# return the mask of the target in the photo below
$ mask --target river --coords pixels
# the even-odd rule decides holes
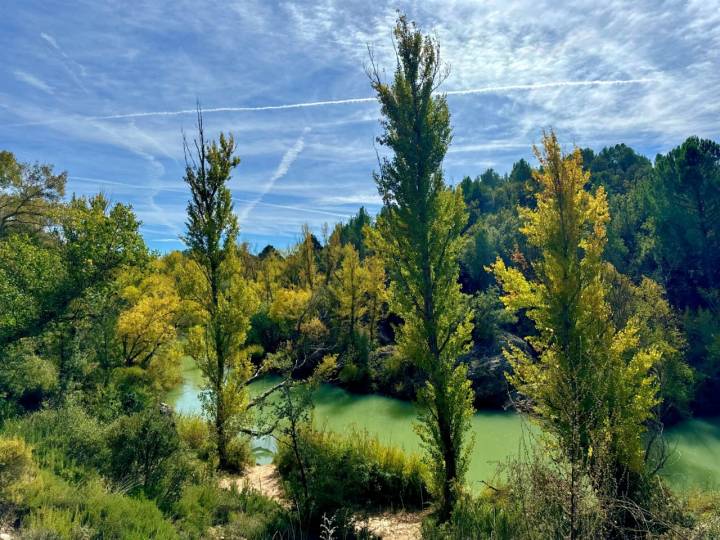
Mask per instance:
[[[315,396],[315,422],[317,426],[340,432],[356,429],[366,430],[384,442],[399,446],[410,453],[419,451],[419,440],[412,427],[416,412],[413,404],[386,396],[352,394],[340,388],[327,384],[320,386]],[[720,489],[720,418],[708,419],[690,419],[668,429],[666,436],[673,453],[662,473],[676,489],[693,488]],[[517,413],[483,410],[474,415],[472,422],[475,444],[466,480],[472,488],[478,489],[484,481],[492,483],[499,464],[518,452],[525,442],[530,440],[534,428]],[[198,396],[201,379],[200,371],[187,360],[184,364],[182,384],[169,394],[168,399],[180,413],[188,414],[201,412]],[[270,437],[253,441],[255,456],[259,463],[270,462],[275,443]],[[251,384],[251,393],[259,392],[271,385],[274,379],[270,378]]]

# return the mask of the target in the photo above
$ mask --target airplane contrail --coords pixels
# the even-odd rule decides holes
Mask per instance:
[[[239,219],[241,223],[245,221],[249,215],[254,209],[258,203],[262,201],[263,197],[271,191],[277,181],[285,176],[294,162],[300,154],[304,148],[305,142],[305,137],[311,130],[312,128],[306,127],[291,148],[286,151],[274,173],[269,180],[251,203],[244,207],[239,214]]]
[[[457,96],[490,93],[496,93],[569,87],[614,86],[643,84],[656,82],[656,79],[648,78],[638,78],[636,79],[560,81],[551,82],[507,85],[491,86],[460,90],[452,90],[436,93],[440,95]],[[365,97],[363,98],[353,98],[305,102],[287,104],[243,107],[219,107],[203,109],[203,113],[241,112],[253,112],[310,108],[329,106],[378,102],[376,97]],[[80,119],[89,121],[129,119],[152,117],[165,117],[196,114],[197,109],[184,109],[171,111],[153,111],[82,117]],[[3,127],[15,127],[37,125],[44,125],[64,121],[62,120],[43,121],[8,125]]]
[[[487,93],[567,87],[627,85],[654,82],[654,79],[643,78],[642,79],[606,80],[560,81],[554,82],[495,86],[461,90],[452,90],[444,92],[437,92],[438,95],[469,95]],[[367,97],[365,98],[354,98],[275,105],[248,107],[224,107],[203,109],[203,113],[230,112],[248,112],[297,109],[328,106],[377,102],[377,97]],[[89,117],[94,120],[103,120],[133,118],[152,116],[171,116],[191,114],[197,114],[197,109],[187,109],[174,111],[153,111]]]

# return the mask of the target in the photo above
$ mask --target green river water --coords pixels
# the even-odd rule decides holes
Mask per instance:
[[[408,452],[419,451],[419,441],[411,426],[416,415],[413,404],[400,400],[378,395],[356,395],[331,385],[322,385],[315,395],[315,424],[339,432],[355,429],[366,430],[384,442],[399,446]],[[673,427],[665,432],[673,452],[663,472],[673,486],[679,489],[696,487],[720,489],[720,418],[708,419],[691,419]],[[517,413],[485,410],[475,413],[472,426],[476,439],[467,479],[472,488],[478,488],[482,481],[492,482],[499,464],[509,456],[517,454],[531,427]],[[184,364],[183,383],[168,395],[168,399],[180,413],[200,413],[198,394],[201,381],[200,371],[190,362]],[[255,455],[259,463],[270,462],[275,440],[265,438],[253,441]],[[251,385],[251,393],[259,392],[271,385],[274,379],[265,379]]]

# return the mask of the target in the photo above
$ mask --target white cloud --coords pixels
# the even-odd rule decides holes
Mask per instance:
[[[54,89],[36,76],[21,70],[17,70],[13,72],[15,76],[18,80],[46,93],[52,95],[54,94]]]

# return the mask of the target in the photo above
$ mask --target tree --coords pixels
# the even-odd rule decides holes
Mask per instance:
[[[720,145],[712,141],[692,137],[666,155],[657,157],[653,192],[655,208],[653,212],[656,225],[657,251],[658,263],[665,277],[669,296],[674,305],[683,308],[709,307],[714,302],[710,290],[720,288],[720,185]]]
[[[507,267],[501,258],[493,264],[493,271],[504,292],[501,300],[512,313],[525,309],[538,334],[527,338],[539,356],[535,359],[516,346],[507,350],[506,355],[514,370],[510,380],[521,393],[530,399],[532,411],[546,432],[556,440],[570,465],[569,517],[571,538],[579,538],[582,532],[578,527],[582,476],[588,472],[600,497],[633,497],[629,479],[643,474],[644,462],[643,436],[646,422],[652,415],[657,402],[657,386],[652,370],[661,356],[657,347],[639,347],[639,329],[632,319],[624,328],[616,329],[606,297],[608,285],[604,279],[602,255],[606,240],[606,225],[609,219],[606,197],[602,186],[593,194],[585,190],[590,174],[582,171],[582,157],[579,149],[563,157],[556,135],[552,132],[543,138],[543,154],[536,150],[542,169],[534,175],[540,186],[535,209],[522,208],[523,231],[530,246],[538,250],[540,256],[531,263],[533,278],[527,279],[520,270]]]
[[[360,328],[360,322],[367,310],[366,302],[367,270],[361,265],[358,253],[350,243],[342,247],[342,258],[335,282],[331,285],[330,290],[337,302],[336,312],[339,318],[349,331],[350,339],[353,339]]]
[[[378,323],[383,314],[384,306],[388,299],[386,284],[386,279],[385,270],[381,257],[373,255],[364,259],[364,266],[366,282],[367,300],[367,305],[366,312],[368,332],[371,345],[374,343]]]
[[[400,16],[394,31],[398,61],[392,84],[383,83],[376,69],[370,74],[382,108],[384,134],[377,141],[394,152],[391,159],[385,158],[375,179],[386,206],[370,236],[373,249],[383,257],[391,282],[391,309],[405,320],[398,337],[399,351],[417,366],[428,380],[417,396],[423,407],[418,432],[428,453],[428,461],[432,468],[441,521],[448,519],[461,486],[467,463],[466,436],[472,412],[472,395],[465,366],[456,364],[457,357],[466,350],[472,328],[467,296],[460,293],[458,256],[463,246],[462,232],[468,219],[461,192],[445,186],[441,165],[451,139],[448,105],[445,98],[434,94],[443,77],[438,44]]]
[[[120,294],[129,305],[120,314],[117,321],[116,331],[120,344],[123,364],[127,367],[138,366],[146,370],[158,363],[161,368],[158,373],[160,387],[166,387],[175,382],[173,375],[179,365],[181,349],[177,340],[178,334],[177,330],[182,314],[181,300],[170,275],[153,272],[140,279],[138,283],[128,284]]]
[[[30,232],[37,232],[50,222],[52,209],[63,197],[67,177],[67,173],[54,174],[52,166],[46,165],[19,163],[11,152],[5,151],[0,151],[0,238],[7,235],[11,230],[24,230]]]
[[[312,291],[314,290],[317,283],[317,270],[315,249],[317,241],[311,232],[307,224],[303,224],[302,229],[302,239],[299,245],[297,254],[299,258],[300,268],[300,276],[302,285]]]
[[[241,417],[250,406],[246,387],[253,374],[252,364],[243,348],[250,323],[250,318],[257,304],[257,297],[253,288],[242,276],[236,245],[238,226],[228,185],[232,171],[241,161],[235,155],[235,139],[221,134],[218,142],[205,140],[201,111],[197,112],[198,137],[195,141],[193,154],[186,141],[186,162],[185,181],[191,190],[191,198],[187,208],[188,217],[186,234],[184,240],[189,249],[190,263],[187,268],[186,289],[195,301],[200,322],[190,330],[188,338],[188,352],[195,359],[207,382],[202,395],[204,410],[212,420],[220,467],[229,467],[227,449],[228,441],[240,427]]]

